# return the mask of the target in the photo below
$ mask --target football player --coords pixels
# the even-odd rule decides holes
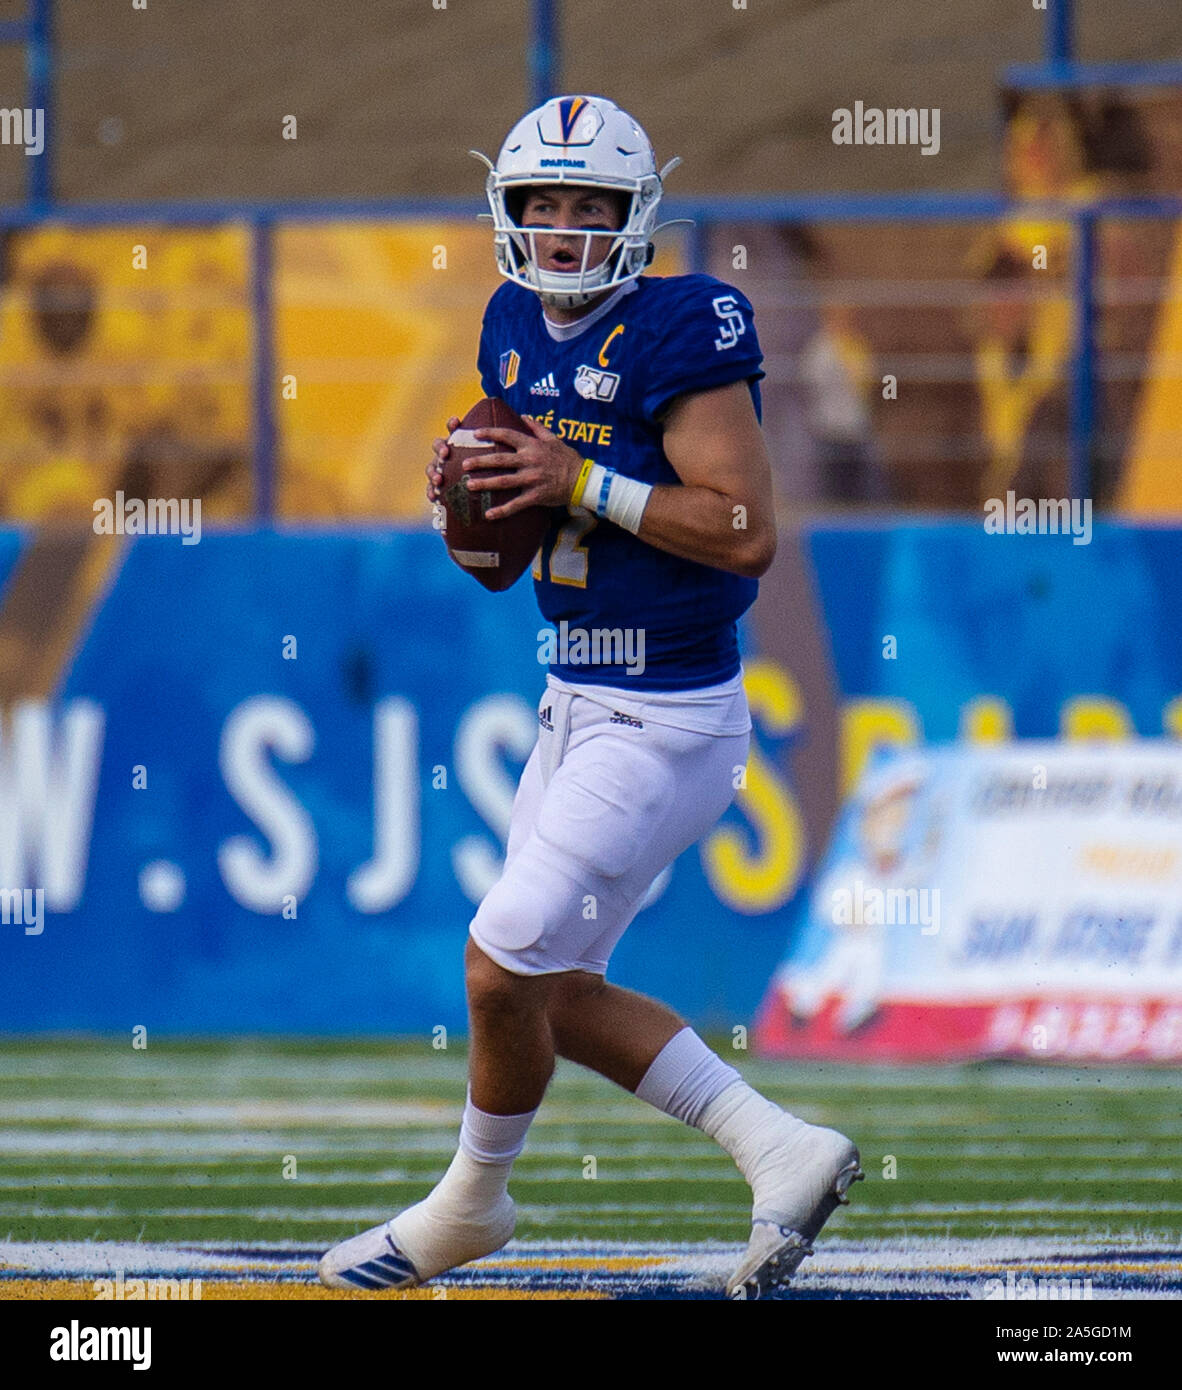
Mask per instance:
[[[646,278],[663,182],[649,140],[631,117],[601,96],[568,96],[549,101],[515,126],[486,177],[501,285],[486,308],[478,358],[483,388],[528,418],[529,434],[491,427],[477,434],[505,448],[464,465],[481,470],[468,487],[521,492],[487,513],[496,518],[536,504],[553,509],[553,522],[533,567],[540,610],[570,640],[557,646],[539,707],[539,734],[514,801],[504,870],[470,923],[465,962],[470,1025],[469,1087],[456,1158],[430,1195],[391,1220],[328,1251],[320,1275],[330,1286],[375,1289],[413,1285],[503,1247],[515,1230],[508,1178],[560,1055],[595,1070],[664,1112],[711,1135],[733,1158],[754,1193],[750,1246],[726,1287],[732,1298],[756,1297],[790,1277],[860,1169],[857,1149],[844,1135],[793,1116],[758,1094],[670,1008],[604,980],[611,953],[662,870],[713,826],[730,803],[745,764],[751,727],[735,630],[777,548],[769,461],[760,427],[761,356],[750,304],[739,290],[703,274]],[[428,498],[438,504],[447,442],[439,438],[429,470]]]

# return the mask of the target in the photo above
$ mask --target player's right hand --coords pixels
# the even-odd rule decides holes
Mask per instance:
[[[440,503],[442,495],[441,491],[443,479],[443,471],[442,466],[449,453],[446,437],[434,439],[432,446],[434,456],[426,471],[428,481],[427,498],[433,504]],[[452,416],[447,422],[446,428],[448,436],[461,425],[460,417]]]

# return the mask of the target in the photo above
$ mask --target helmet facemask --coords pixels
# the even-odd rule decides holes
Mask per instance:
[[[503,181],[492,171],[485,186],[493,213],[496,259],[502,275],[538,294],[544,304],[556,308],[576,308],[640,275],[652,260],[651,237],[660,195],[660,180],[656,177],[637,181],[640,186],[555,178]],[[627,209],[622,226],[616,229],[522,225],[520,214],[532,188],[565,186],[625,194]],[[539,263],[537,238],[546,236],[561,236],[575,241],[577,262],[568,272],[543,269]],[[610,243],[606,254],[598,265],[592,265],[592,247],[606,239]]]

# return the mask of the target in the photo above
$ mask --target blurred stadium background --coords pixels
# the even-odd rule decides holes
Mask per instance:
[[[480,393],[474,363],[482,306],[497,284],[474,147],[492,153],[519,114],[556,91],[602,91],[642,121],[662,161],[679,154],[664,211],[694,224],[662,234],[657,274],[705,268],[749,294],[766,354],[765,417],[781,511],[781,553],[743,632],[756,735],[747,786],[718,830],[674,867],[617,952],[613,977],[677,1006],[781,1103],[857,1134],[871,1174],[798,1294],[985,1296],[982,1281],[1013,1270],[1094,1279],[1097,1291],[1173,1296],[1181,1282],[1177,1083],[1182,1052],[1182,769],[1182,528],[1182,18],[1174,1],[1053,0],[1000,13],[989,0],[698,1],[370,0],[349,6],[155,0],[145,7],[0,0],[0,106],[44,111],[44,149],[33,157],[0,114],[0,884],[45,889],[43,930],[3,917],[0,964],[0,1296],[119,1268],[236,1277],[242,1290],[303,1289],[319,1248],[421,1196],[451,1154],[463,1093],[462,945],[473,906],[496,877],[515,777],[533,742],[538,617],[528,587],[487,597],[445,558],[422,492],[430,439]],[[1082,869],[1064,822],[1017,821],[1009,840],[959,819],[953,841],[1002,892],[939,878],[951,920],[987,919],[991,979],[931,980],[928,995],[843,1020],[838,996],[794,1001],[792,967],[814,967],[819,870],[873,808],[884,750],[961,749],[961,783],[1045,761],[1066,780],[1136,787],[1154,822],[1108,807]],[[702,1294],[743,1237],[743,1190],[710,1145],[566,1067],[519,1170],[523,1220],[513,1255],[447,1287],[470,1292]],[[833,143],[833,113],[852,106],[940,109],[940,150]],[[986,534],[983,505],[1008,494],[1094,505],[1091,537]],[[95,504],[117,499],[201,499],[201,541],[96,532]],[[1080,945],[1049,983],[1022,917],[1075,913]]]

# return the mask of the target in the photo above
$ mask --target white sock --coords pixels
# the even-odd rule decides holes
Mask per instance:
[[[696,1127],[703,1111],[719,1094],[742,1079],[736,1069],[723,1062],[690,1027],[685,1027],[671,1039],[652,1062],[636,1090],[636,1096],[673,1117]]]
[[[473,1104],[469,1088],[463,1116],[460,1137],[460,1147],[473,1158],[488,1164],[511,1163],[523,1150],[527,1133],[537,1111],[507,1116],[489,1114],[479,1109]]]

